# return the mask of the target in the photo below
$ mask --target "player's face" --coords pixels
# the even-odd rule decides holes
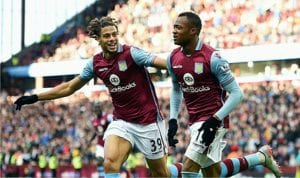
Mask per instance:
[[[173,35],[174,43],[177,45],[183,46],[187,45],[190,41],[191,37],[191,28],[187,18],[185,16],[181,16],[180,18],[179,16],[175,22],[173,31]]]
[[[118,44],[118,31],[116,27],[114,26],[106,26],[101,29],[101,35],[100,33],[98,41],[104,53],[115,53],[117,52]]]

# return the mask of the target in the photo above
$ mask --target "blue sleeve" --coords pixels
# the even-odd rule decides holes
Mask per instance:
[[[86,65],[83,69],[83,70],[80,75],[80,78],[83,80],[87,81],[91,80],[94,76],[93,67],[93,60],[89,60],[91,61],[88,61]]]
[[[243,99],[244,95],[235,79],[234,78],[231,72],[228,61],[220,56],[219,52],[214,52],[211,58],[211,70],[218,80],[223,88],[229,93],[229,96],[224,104],[215,114],[218,118],[223,120],[228,114],[240,104]]]
[[[140,66],[147,66],[145,67],[151,66],[155,57],[154,55],[148,52],[146,52],[146,51],[135,47],[131,47],[130,49],[131,55],[136,64]]]
[[[182,92],[175,76],[172,70],[170,60],[170,56],[168,56],[167,59],[167,68],[172,79],[172,84],[170,100],[170,118],[178,119],[179,109],[182,102]]]

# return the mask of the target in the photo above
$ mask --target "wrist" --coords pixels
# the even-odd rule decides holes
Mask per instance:
[[[173,118],[170,118],[168,122],[171,123],[177,123],[177,119]]]
[[[223,120],[221,119],[217,116],[217,115],[213,115],[212,117],[221,122]]]
[[[38,101],[38,96],[39,95],[35,94],[33,95],[32,96],[35,101]]]

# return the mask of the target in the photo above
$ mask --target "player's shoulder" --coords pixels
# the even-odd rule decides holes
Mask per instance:
[[[181,52],[182,52],[182,48],[180,47],[176,47],[178,48],[173,49],[171,53],[171,55],[174,54]]]
[[[180,47],[176,47],[178,48],[173,49],[170,54],[168,58],[170,59],[176,55],[182,52],[182,48]]]
[[[103,54],[103,52],[100,52],[98,53],[93,56],[93,60],[100,60],[102,58]]]
[[[212,56],[210,57],[217,59],[217,60],[221,60],[222,59],[221,52],[219,50],[215,50],[212,52]]]

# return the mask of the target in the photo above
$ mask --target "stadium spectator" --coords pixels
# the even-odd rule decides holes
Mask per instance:
[[[224,146],[223,136],[229,127],[229,113],[240,104],[243,98],[243,94],[239,86],[232,75],[228,62],[221,57],[220,53],[201,41],[199,37],[202,28],[202,24],[198,15],[191,11],[185,12],[179,14],[177,19],[174,24],[173,36],[175,44],[180,46],[172,51],[168,59],[168,69],[172,78],[172,91],[170,99],[170,115],[168,137],[170,147],[173,146],[179,141],[173,138],[176,134],[178,125],[177,122],[178,112],[183,96],[189,115],[189,120],[191,136],[190,144],[187,148],[183,162],[182,177],[197,177],[200,169],[204,177],[228,177],[258,165],[263,165],[272,171],[276,177],[280,177],[281,173],[277,164],[273,158],[271,147],[267,145],[260,148],[256,153],[242,157],[222,160],[221,154]],[[225,103],[224,102],[226,94],[226,90],[230,94]]]
[[[127,158],[133,147],[136,146],[145,156],[149,167],[153,176],[164,177],[178,177],[180,164],[173,165],[168,169],[166,165],[166,157],[167,151],[165,134],[164,122],[159,110],[156,94],[148,72],[144,66],[154,66],[160,68],[165,67],[165,60],[157,57],[141,49],[125,45],[121,45],[118,40],[118,27],[114,19],[109,17],[102,17],[100,20],[96,18],[91,21],[88,27],[89,36],[97,40],[102,49],[102,52],[94,56],[93,60],[90,60],[83,70],[81,74],[68,82],[59,85],[46,92],[28,96],[22,96],[15,101],[16,109],[20,110],[23,104],[32,104],[38,101],[45,100],[50,100],[69,96],[82,87],[90,80],[96,76],[100,78],[108,88],[111,96],[114,107],[114,115],[116,120],[111,123],[105,133],[104,137],[105,141],[104,152],[104,168],[106,177],[120,177],[120,170],[122,165]]]
[[[82,160],[82,156],[79,149],[74,149],[72,152],[72,162],[71,160],[72,165],[75,170],[75,178],[80,178],[81,176],[81,170],[83,166]]]
[[[142,48],[148,51],[157,53],[162,52],[168,52],[172,44],[172,37],[169,30],[178,13],[185,10],[194,10],[203,20],[203,26],[205,30],[202,34],[204,42],[216,48],[233,48],[243,46],[266,44],[299,42],[300,36],[300,14],[299,16],[300,2],[293,0],[282,0],[274,2],[264,3],[253,1],[237,1],[223,0],[216,2],[211,0],[203,2],[192,0],[185,1],[141,0],[131,0],[126,3],[119,3],[111,10],[109,10],[109,15],[120,20],[119,28],[120,34],[120,41],[123,43],[128,43]],[[15,56],[14,59],[19,60],[18,65],[30,64],[37,61],[44,62],[67,60],[78,60],[90,58],[100,50],[95,40],[90,39],[81,26],[77,26],[67,30],[55,44],[42,43],[39,47],[35,46],[22,52],[19,56]],[[89,20],[94,17],[101,17],[101,12],[94,9],[99,9],[99,4],[89,9],[92,13],[83,13],[82,19]]]
[[[99,104],[95,104],[94,109],[93,109],[96,114],[96,116],[92,118],[92,124],[94,129],[94,133],[89,142],[91,143],[97,136],[96,156],[99,160],[101,162],[103,162],[104,158],[104,134],[108,126],[113,119],[113,115],[109,113],[105,113],[104,115],[100,105]]]

